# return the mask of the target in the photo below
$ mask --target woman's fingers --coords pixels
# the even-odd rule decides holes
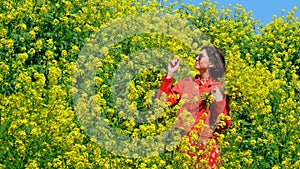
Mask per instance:
[[[174,73],[176,70],[177,72],[177,70],[179,66],[180,60],[178,59],[174,59],[169,62],[168,71],[170,73]]]
[[[179,59],[175,59],[171,61],[170,62],[170,66],[173,68],[177,66],[178,64],[179,66],[180,60]]]

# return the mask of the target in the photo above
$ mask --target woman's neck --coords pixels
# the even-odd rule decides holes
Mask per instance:
[[[204,71],[201,71],[200,74],[200,78],[204,80],[209,80],[210,78],[210,76],[208,70]]]
[[[207,83],[210,79],[210,76],[208,71],[200,71],[200,79],[202,84],[203,84]]]

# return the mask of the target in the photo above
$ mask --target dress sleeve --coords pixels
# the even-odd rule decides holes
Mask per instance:
[[[160,98],[163,94],[164,92],[166,95],[166,101],[171,103],[171,106],[176,104],[181,97],[182,91],[181,93],[181,88],[178,82],[174,87],[172,86],[173,78],[166,79],[167,75],[164,75],[162,82],[162,83],[156,94],[156,98]]]
[[[228,95],[225,95],[225,98],[222,100],[217,102],[213,102],[213,103],[210,110],[211,111],[210,116],[210,125],[214,124],[217,117],[220,113],[223,113],[225,118],[224,117],[225,127],[224,125],[221,127],[217,127],[215,131],[219,133],[221,133],[222,130],[230,128],[232,122],[231,120],[226,118],[228,116],[230,116],[230,110],[229,106],[230,104],[230,100]]]

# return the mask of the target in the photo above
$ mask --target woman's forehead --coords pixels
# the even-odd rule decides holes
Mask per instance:
[[[200,51],[199,55],[207,55],[206,49],[204,49]]]

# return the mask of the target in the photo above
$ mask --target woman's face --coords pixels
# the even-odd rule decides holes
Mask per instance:
[[[195,68],[200,71],[204,71],[208,69],[209,67],[213,67],[214,65],[210,62],[209,58],[205,49],[203,50],[198,54],[200,55],[197,55],[195,64]]]

